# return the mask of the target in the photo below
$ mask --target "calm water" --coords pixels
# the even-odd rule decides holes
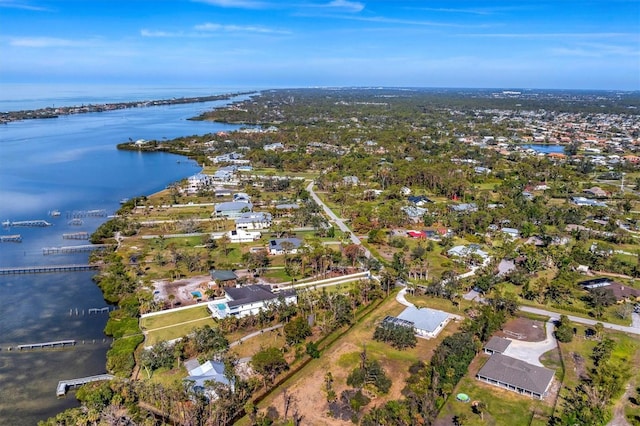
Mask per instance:
[[[81,226],[69,225],[69,216],[73,211],[103,209],[111,215],[119,208],[119,199],[157,192],[170,183],[198,172],[200,168],[193,162],[171,154],[146,154],[116,150],[115,144],[132,139],[158,139],[236,129],[238,126],[215,123],[186,121],[190,117],[230,101],[219,101],[203,104],[179,105],[126,110],[61,117],[57,119],[26,121],[0,126],[0,220],[21,220],[44,219],[54,224],[45,228],[1,227],[0,235],[22,234],[23,243],[0,243],[0,267],[48,264],[87,263],[87,254],[43,256],[41,248],[82,244],[87,241],[62,240],[62,233],[84,231],[91,232],[107,218],[84,218]],[[64,399],[56,399],[55,390],[58,380],[103,373],[105,369],[105,355],[110,342],[102,333],[108,314],[86,315],[88,308],[106,306],[100,291],[92,281],[90,272],[0,276],[0,425],[31,425],[77,403],[72,392]],[[6,349],[12,345],[74,338],[82,343],[73,349],[38,351],[23,353],[10,352]],[[47,213],[53,210],[60,210],[61,216],[53,217]]]
[[[564,145],[540,144],[527,144],[522,146],[523,149],[532,149],[537,152],[546,154],[553,153],[564,153],[565,149]]]

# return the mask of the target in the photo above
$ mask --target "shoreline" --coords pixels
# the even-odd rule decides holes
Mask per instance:
[[[19,121],[38,119],[52,119],[64,116],[78,114],[101,112],[118,110],[130,108],[143,108],[147,107],[210,102],[211,101],[228,100],[234,97],[256,93],[256,91],[249,91],[206,96],[174,98],[170,99],[132,101],[126,102],[120,102],[74,106],[51,107],[41,108],[33,110],[27,110],[0,112],[0,124],[6,124]]]

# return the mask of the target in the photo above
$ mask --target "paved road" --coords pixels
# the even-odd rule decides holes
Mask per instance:
[[[605,328],[624,332],[632,334],[640,335],[640,328],[629,326],[624,326],[580,317],[569,315],[567,315],[570,320],[577,323],[588,325],[594,325],[599,322],[602,323]],[[527,312],[545,316],[549,316],[553,320],[559,320],[561,314],[537,308],[525,306],[521,306],[520,310]]]
[[[361,241],[346,225],[343,220],[336,215],[316,194],[313,189],[314,182],[312,180],[307,187],[307,190],[315,202],[322,208],[325,213],[336,225],[341,231],[350,235],[350,238],[353,243],[362,247],[365,257],[370,258],[372,256],[370,252],[367,248],[363,246]]]

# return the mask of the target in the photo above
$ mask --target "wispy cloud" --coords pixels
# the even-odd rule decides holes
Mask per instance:
[[[87,47],[95,44],[95,41],[83,40],[68,39],[49,37],[20,37],[18,38],[12,38],[9,40],[9,44],[16,47],[39,48],[62,47]]]
[[[260,26],[250,26],[212,23],[202,23],[194,26],[192,31],[171,31],[144,29],[140,30],[140,35],[144,37],[155,38],[177,38],[181,37],[190,38],[194,38],[211,37],[219,33],[251,34],[274,35],[288,35],[292,33],[287,30],[277,29]]]
[[[363,3],[345,0],[333,0],[328,3],[320,6],[322,7],[334,9],[343,11],[348,12],[356,13],[361,11],[366,7]]]
[[[49,11],[49,9],[44,7],[32,5],[27,2],[16,0],[0,0],[0,8],[6,8],[19,9],[33,11]]]
[[[239,32],[250,33],[273,34],[282,34],[286,35],[292,33],[289,31],[259,26],[226,25],[214,23],[206,23],[204,24],[196,25],[194,28],[199,31],[216,32]]]
[[[640,56],[640,50],[633,48],[630,46],[616,45],[597,43],[581,43],[574,47],[557,47],[551,49],[551,53],[557,56],[566,56],[589,57],[599,58],[607,56],[628,56],[626,57]]]
[[[184,33],[178,32],[171,32],[154,30],[142,29],[140,32],[141,36],[146,37],[171,38],[169,37],[181,37],[185,35]]]
[[[226,8],[255,9],[264,9],[269,7],[269,3],[263,1],[253,0],[193,0],[195,1],[208,4],[215,6]]]
[[[340,16],[333,16],[334,18],[367,22],[387,24],[409,25],[414,26],[442,27],[457,28],[486,28],[491,25],[485,24],[461,24],[428,20],[416,20],[406,19],[390,18],[381,16],[373,17],[342,15]]]
[[[458,34],[462,36],[499,38],[528,39],[560,38],[607,38],[624,37],[637,38],[639,34],[629,33],[622,33],[606,32],[601,33],[598,32],[594,33],[480,33]]]

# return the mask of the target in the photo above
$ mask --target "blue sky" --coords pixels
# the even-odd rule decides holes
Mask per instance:
[[[62,83],[253,87],[379,86],[554,88],[640,90],[640,0],[572,0],[468,1],[230,0],[0,0],[0,83]]]

